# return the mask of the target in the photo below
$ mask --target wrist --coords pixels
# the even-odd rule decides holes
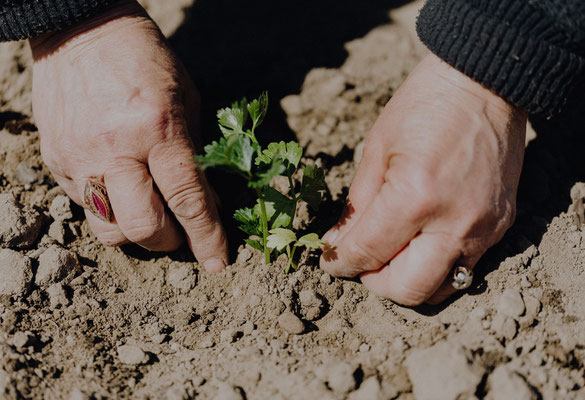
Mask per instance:
[[[76,23],[63,30],[48,33],[29,39],[29,43],[34,61],[52,54],[63,48],[77,45],[89,42],[95,38],[106,34],[109,30],[114,29],[118,26],[127,24],[129,20],[136,19],[143,20],[148,19],[148,15],[136,0],[119,0],[113,5],[91,17],[82,21]]]

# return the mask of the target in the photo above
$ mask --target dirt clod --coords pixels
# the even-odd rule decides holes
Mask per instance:
[[[51,203],[49,210],[51,216],[55,221],[59,221],[61,222],[69,220],[74,217],[71,208],[71,201],[69,197],[64,195],[57,195]]]
[[[29,207],[25,207],[15,199],[13,195],[9,194],[0,194],[0,214],[3,218],[0,218],[0,247],[21,248],[27,248],[34,244],[41,230],[43,218],[39,212]]]
[[[136,346],[128,345],[119,346],[117,350],[120,361],[124,364],[133,365],[146,364],[149,360],[149,356],[140,348]]]
[[[506,316],[511,317],[516,319],[525,313],[525,305],[521,295],[517,290],[513,289],[505,289],[499,300],[498,307],[498,312]]]
[[[474,394],[483,376],[483,370],[471,360],[465,349],[460,345],[446,341],[443,341],[427,349],[418,349],[409,354],[405,362],[409,377],[413,387],[413,392],[418,400],[445,399],[453,399],[466,396],[470,396]]]
[[[4,295],[11,296],[22,296],[27,292],[33,278],[32,264],[31,259],[15,251],[8,249],[0,249],[0,296]]]
[[[500,365],[490,375],[488,381],[488,387],[489,391],[487,397],[488,400],[508,399],[523,400],[535,400],[539,397],[527,383],[524,377],[521,376],[506,365]]]
[[[52,245],[40,255],[38,269],[36,274],[35,283],[39,286],[44,288],[56,283],[63,281],[66,283],[73,278],[79,267],[77,257],[72,253],[64,249],[57,245]]]
[[[287,332],[293,335],[297,335],[302,334],[305,330],[305,326],[301,319],[299,318],[293,313],[289,311],[285,311],[285,312],[281,314],[278,318],[278,323],[281,328]]]

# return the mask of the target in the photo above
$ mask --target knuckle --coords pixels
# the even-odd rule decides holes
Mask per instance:
[[[144,221],[136,220],[132,222],[132,224],[124,229],[124,233],[127,238],[131,241],[137,243],[147,242],[151,241],[155,239],[159,236],[161,228],[159,221],[152,221],[148,220]]]
[[[202,220],[209,216],[208,203],[205,192],[200,188],[189,188],[191,189],[180,190],[169,198],[167,202],[169,207],[176,217],[186,220]]]
[[[106,230],[104,231],[95,232],[95,233],[99,241],[104,245],[108,247],[114,247],[122,245],[128,242],[127,238],[118,230]]]
[[[368,271],[382,267],[387,261],[383,259],[378,255],[378,251],[369,244],[371,243],[364,241],[356,240],[350,242],[348,245],[349,265],[355,269],[350,272],[354,275],[359,272],[366,270]]]

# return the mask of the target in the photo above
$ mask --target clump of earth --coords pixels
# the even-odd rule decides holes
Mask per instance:
[[[109,248],[101,245],[90,231],[81,211],[56,184],[40,157],[38,135],[31,112],[31,58],[25,42],[0,45],[0,314],[0,397],[8,399],[34,398],[55,399],[258,399],[474,399],[577,399],[585,397],[585,278],[584,182],[582,121],[569,111],[553,121],[532,118],[520,194],[517,222],[503,240],[480,261],[473,287],[442,305],[405,308],[372,295],[356,281],[335,279],[318,269],[318,253],[304,252],[299,270],[285,275],[283,258],[265,266],[261,253],[239,244],[240,236],[232,235],[233,263],[217,275],[206,274],[185,248],[170,254],[150,253],[137,247]],[[416,39],[413,22],[422,2],[362,6],[326,1],[321,4],[277,5],[261,2],[227,9],[220,22],[209,16],[229,2],[177,0],[165,2],[145,2],[200,87],[204,103],[202,118],[204,131],[215,132],[213,110],[235,99],[269,89],[274,117],[266,123],[275,132],[297,137],[310,159],[324,166],[327,172],[326,206],[318,214],[301,213],[301,225],[314,227],[322,234],[336,220],[360,158],[364,139],[381,109],[426,50]],[[260,39],[263,63],[239,57],[247,51],[261,55],[249,40]],[[293,23],[279,23],[291,12],[304,31],[289,30]],[[260,37],[253,22],[256,14],[266,22]],[[248,197],[239,194],[232,197],[239,207]],[[230,192],[215,178],[219,194]],[[310,42],[319,51],[301,51]],[[224,203],[228,217],[232,203]],[[358,19],[355,29],[344,29]],[[228,25],[240,35],[225,30]]]

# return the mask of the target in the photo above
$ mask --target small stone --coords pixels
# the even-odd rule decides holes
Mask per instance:
[[[31,167],[24,163],[19,163],[14,172],[13,176],[15,180],[19,183],[23,185],[31,185],[39,181],[39,176],[37,172]]]
[[[522,315],[525,311],[525,305],[521,295],[517,290],[513,289],[506,289],[500,297],[497,309],[499,313],[516,319]]]
[[[483,369],[473,363],[466,351],[462,346],[454,343],[443,341],[429,348],[412,351],[405,360],[408,375],[412,385],[414,395],[417,400],[451,399],[472,397],[483,377]]]
[[[305,330],[305,326],[303,322],[296,315],[289,311],[284,311],[278,318],[278,323],[281,328],[287,332],[294,335],[302,334]]]
[[[69,282],[73,278],[79,267],[76,255],[64,249],[57,245],[52,245],[39,256],[39,265],[36,276],[35,283],[40,287],[45,288],[55,283],[62,281]]]
[[[12,339],[12,343],[16,348],[21,350],[26,348],[27,347],[32,344],[34,337],[31,332],[28,331],[24,332],[20,331],[15,333]]]
[[[327,382],[329,387],[335,392],[339,394],[343,394],[355,389],[356,385],[355,374],[357,368],[346,362],[341,361],[332,363],[328,368],[327,375]]]
[[[118,356],[120,360],[123,364],[133,365],[146,364],[149,360],[149,356],[140,348],[135,346],[127,345],[123,345],[118,347]]]
[[[71,201],[69,197],[64,195],[57,195],[53,200],[50,206],[49,212],[51,216],[55,221],[59,221],[61,222],[69,220],[73,218],[73,214],[71,210]]]
[[[500,365],[491,373],[488,379],[488,393],[486,398],[489,400],[509,399],[520,400],[535,400],[539,397],[527,383],[525,379],[506,365]]]
[[[323,273],[320,279],[320,282],[325,285],[329,285],[331,283],[332,279],[330,275],[326,273]]]
[[[31,259],[15,251],[7,249],[0,249],[0,276],[2,277],[0,280],[0,296],[22,296],[26,294],[32,282],[33,276],[32,263]]]
[[[304,290],[299,293],[299,298],[301,306],[301,311],[303,315],[307,320],[312,321],[316,320],[321,314],[322,307],[324,302],[319,298],[314,290]]]
[[[194,267],[190,265],[186,264],[173,263],[169,268],[167,279],[169,284],[180,292],[186,293],[193,289],[196,285],[197,275]]]
[[[0,247],[25,248],[32,246],[38,237],[43,224],[43,217],[39,212],[29,207],[25,207],[21,204],[10,194],[0,194],[0,214],[3,218],[0,218]]]
[[[382,398],[381,387],[379,380],[375,375],[364,380],[358,389],[350,393],[348,400],[379,400]]]
[[[526,314],[534,318],[537,316],[541,309],[541,302],[536,298],[532,296],[529,295],[524,297],[524,301],[526,308]]]
[[[218,381],[215,386],[219,387],[215,398],[219,400],[244,400],[245,398],[243,394],[241,389],[233,386],[226,382],[222,381]]]
[[[62,283],[57,283],[47,287],[46,291],[49,296],[50,304],[50,309],[54,310],[60,307],[66,307],[71,303],[64,288]]]
[[[247,262],[247,261],[251,259],[253,254],[252,254],[251,250],[246,247],[243,247],[240,251],[237,257],[237,261],[241,263]]]
[[[62,245],[66,244],[65,243],[65,234],[66,234],[64,225],[59,221],[54,221],[50,226],[49,228],[48,235],[56,241]]]

